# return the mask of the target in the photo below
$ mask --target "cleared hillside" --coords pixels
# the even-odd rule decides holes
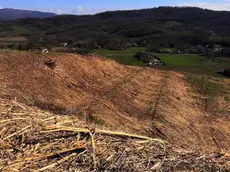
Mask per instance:
[[[5,172],[18,171],[56,171],[58,172],[67,171],[135,171],[139,172],[148,171],[212,171],[216,171],[220,170],[225,171],[229,170],[230,157],[228,153],[224,151],[206,154],[191,150],[176,147],[160,139],[156,139],[122,132],[112,131],[105,127],[96,127],[91,124],[80,121],[74,116],[68,115],[57,115],[42,111],[34,107],[27,106],[14,100],[8,101],[0,98],[0,128],[1,132],[0,145],[0,170]]]
[[[195,76],[185,76],[176,72],[134,67],[123,66],[115,62],[98,57],[67,54],[62,54],[49,56],[37,53],[11,51],[9,52],[1,52],[0,59],[0,71],[1,75],[0,80],[1,86],[0,97],[6,99],[17,99],[17,101],[59,114],[68,115],[73,115],[77,118],[88,122],[106,126],[114,129],[160,137],[170,141],[171,143],[194,149],[199,149],[205,151],[212,151],[226,149],[230,149],[230,128],[229,124],[230,112],[229,92],[230,88],[230,81],[226,79],[212,78],[207,79],[210,84],[210,91],[208,85],[206,90],[200,91],[199,87],[205,87],[205,83],[200,85],[193,84],[193,80]],[[56,67],[53,69],[48,67],[45,63],[50,61],[50,59],[56,61]],[[212,83],[218,83],[218,87],[212,88]]]
[[[11,51],[1,51],[0,56],[0,113],[1,153],[0,168],[4,171],[35,169],[40,168],[44,170],[58,169],[58,164],[62,164],[61,170],[68,170],[68,164],[77,156],[76,164],[70,164],[71,167],[85,170],[97,166],[97,170],[117,170],[124,171],[132,167],[135,171],[142,171],[145,167],[147,172],[152,168],[167,170],[195,170],[227,169],[229,161],[227,152],[230,148],[230,80],[189,74],[184,75],[176,72],[137,67],[124,66],[110,60],[100,57],[75,55],[71,54],[57,54],[45,55],[40,53]],[[102,129],[132,133],[160,139],[151,143],[145,141],[139,141],[116,136],[105,136],[100,135],[101,130],[96,129]],[[85,143],[91,136],[84,135],[78,136],[77,143],[74,139],[79,131],[84,133],[99,132],[95,140],[97,149],[95,154],[98,160],[92,159],[92,151]],[[166,141],[166,145],[160,142],[162,140]],[[102,146],[111,144],[110,148]],[[80,152],[79,157],[75,152]],[[184,162],[184,157],[189,164]],[[192,162],[196,164],[191,167]]]

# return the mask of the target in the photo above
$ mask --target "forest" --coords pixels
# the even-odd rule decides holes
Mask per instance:
[[[29,18],[10,21],[0,21],[0,37],[24,37],[27,41],[22,43],[10,46],[14,48],[25,49],[37,48],[43,46],[50,47],[59,46],[60,43],[67,42],[69,47],[74,47],[88,49],[90,50],[95,49],[102,48],[114,50],[121,50],[137,46],[142,47],[146,47],[152,51],[156,51],[161,48],[184,49],[199,46],[207,46],[219,45],[226,47],[230,47],[230,12],[209,10],[192,7],[158,7],[158,8],[135,10],[119,11],[105,12],[93,15],[82,15],[78,16],[74,15],[60,15],[55,17],[43,19],[33,18]],[[4,43],[1,47],[4,48]]]

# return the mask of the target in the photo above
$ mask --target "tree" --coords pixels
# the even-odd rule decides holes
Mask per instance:
[[[68,45],[72,45],[73,43],[72,39],[71,41],[70,39],[68,42]]]
[[[133,56],[139,60],[144,62],[147,63],[153,60],[155,57],[152,53],[144,52],[140,52],[142,51],[138,52]]]
[[[22,44],[19,44],[18,49],[21,50],[22,50]]]
[[[146,48],[146,51],[149,52],[156,52],[156,53],[160,52],[160,46],[157,44],[148,44]]]

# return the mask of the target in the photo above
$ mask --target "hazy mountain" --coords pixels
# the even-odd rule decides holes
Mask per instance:
[[[25,10],[15,9],[7,8],[3,8],[5,9],[0,9],[0,20],[13,20],[25,18],[44,18],[53,17],[57,15],[53,13],[43,12],[35,11]]]

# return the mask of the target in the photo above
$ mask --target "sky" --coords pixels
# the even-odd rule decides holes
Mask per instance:
[[[138,9],[147,8],[151,8],[161,6],[192,6],[210,9],[215,10],[221,10],[230,11],[230,0],[0,0],[0,8],[14,8],[19,9],[34,10],[47,12],[51,12],[59,14],[75,14],[79,15],[84,14],[93,14],[105,11],[122,10]]]

